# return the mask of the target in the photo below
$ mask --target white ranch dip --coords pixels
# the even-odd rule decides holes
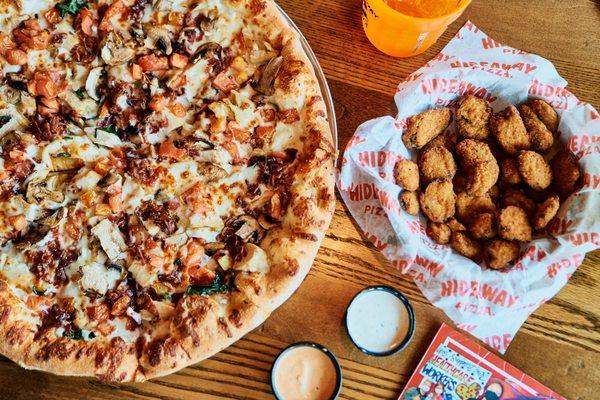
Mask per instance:
[[[337,373],[334,365],[331,359],[322,351],[316,348],[309,346],[298,346],[285,351],[277,360],[274,367],[272,382],[278,396],[282,400],[329,400],[336,390]]]
[[[389,291],[377,290],[367,290],[357,295],[348,307],[346,320],[348,332],[355,344],[361,348],[373,353],[384,353],[394,349],[402,343],[407,336],[410,326],[409,314],[406,306],[398,297]]]

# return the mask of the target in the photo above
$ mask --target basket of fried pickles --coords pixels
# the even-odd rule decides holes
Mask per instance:
[[[487,101],[472,95],[466,95],[460,99],[455,115],[458,132],[447,131],[452,119],[452,111],[448,108],[431,109],[409,118],[402,140],[407,148],[418,152],[416,163],[407,159],[398,160],[394,168],[395,181],[403,190],[400,195],[400,205],[410,215],[422,214],[427,220],[426,233],[435,242],[450,246],[454,251],[485,267],[496,270],[505,270],[513,266],[525,244],[546,234],[546,229],[556,215],[563,201],[574,192],[580,183],[581,173],[576,157],[556,139],[560,119],[551,105],[541,99],[530,99],[523,104],[511,105],[495,114]]]

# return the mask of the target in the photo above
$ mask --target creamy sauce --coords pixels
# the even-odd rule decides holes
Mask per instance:
[[[316,348],[309,346],[300,346],[284,352],[276,362],[273,382],[276,392],[281,400],[328,400],[332,395],[336,388],[336,380],[337,376],[335,367],[331,359],[322,351]]]
[[[396,295],[384,290],[369,290],[360,294],[353,300],[348,309],[347,320],[347,325],[350,336],[358,346],[374,353],[381,353],[389,351],[397,347],[407,336],[410,325],[408,310],[402,301]]]

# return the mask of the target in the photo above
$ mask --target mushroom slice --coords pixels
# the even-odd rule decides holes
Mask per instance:
[[[98,183],[98,187],[105,188],[112,185],[117,183],[118,182],[122,179],[122,176],[118,174],[111,171],[112,172],[108,172]]]
[[[201,176],[205,178],[207,182],[213,182],[223,178],[227,176],[227,171],[220,167],[214,164],[208,163],[202,163],[198,165],[198,172]]]
[[[116,225],[108,219],[104,219],[91,229],[91,233],[100,241],[100,245],[111,261],[114,261],[124,257],[124,252],[128,249],[122,234]]]
[[[198,47],[198,48],[192,56],[190,61],[195,64],[202,59],[209,59],[214,57],[221,60],[221,55],[222,49],[221,45],[215,42],[207,42]]]
[[[172,44],[171,39],[167,30],[163,28],[158,27],[151,24],[147,24],[143,27],[148,36],[152,41],[153,46],[164,54],[169,56],[172,52]]]
[[[102,58],[108,65],[115,66],[124,64],[135,56],[135,50],[125,46],[123,39],[116,32],[110,32],[108,36],[105,39],[100,53]]]
[[[52,156],[51,158],[52,164],[51,171],[54,172],[75,171],[80,169],[84,165],[84,161],[79,158],[68,156]]]
[[[123,143],[119,136],[113,133],[104,130],[96,127],[95,133],[89,137],[93,142],[102,146],[108,147],[110,148],[123,145]]]
[[[260,238],[263,232],[263,230],[257,220],[249,215],[243,215],[236,220],[236,225],[242,224],[236,230],[235,234],[243,240],[248,241],[252,239],[256,240]]]
[[[85,87],[86,91],[91,98],[99,102],[100,98],[98,92],[98,88],[100,84],[103,72],[103,67],[97,67],[90,70],[85,83]]]
[[[26,188],[26,199],[29,204],[37,204],[42,205],[47,204],[48,201],[56,203],[62,203],[64,200],[64,194],[57,189],[66,181],[64,174],[50,174],[44,178],[34,178],[29,181]]]
[[[36,221],[37,223],[46,227],[51,228],[58,226],[67,213],[67,209],[65,207],[61,207],[51,214]]]
[[[281,67],[283,62],[283,57],[278,56],[271,59],[266,66],[263,71],[257,86],[256,89],[259,92],[265,94],[270,94],[272,91],[272,86]]]
[[[214,254],[224,249],[225,245],[224,243],[220,242],[210,242],[212,243],[207,243],[204,247],[205,252],[210,255]]]

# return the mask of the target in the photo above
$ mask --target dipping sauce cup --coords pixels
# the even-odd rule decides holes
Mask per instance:
[[[321,345],[313,342],[298,342],[287,347],[278,355],[273,364],[271,371],[271,386],[276,399],[281,400],[333,400],[337,398],[342,386],[342,370],[336,358],[328,349]]]
[[[411,57],[422,53],[435,43],[448,26],[460,16],[472,0],[454,0],[448,8],[448,0],[436,0],[440,4],[445,3],[444,14],[436,17],[419,17],[398,11],[391,6],[396,2],[402,2],[402,0],[363,0],[362,19],[363,27],[367,37],[376,48],[389,55],[397,57]],[[403,0],[409,2],[420,3],[415,0]],[[434,0],[428,0],[431,4]]]
[[[351,301],[346,310],[345,323],[347,332],[354,345],[364,353],[375,356],[388,356],[406,348],[413,336],[415,328],[415,317],[413,309],[407,298],[394,288],[387,286],[372,286],[360,291]]]

